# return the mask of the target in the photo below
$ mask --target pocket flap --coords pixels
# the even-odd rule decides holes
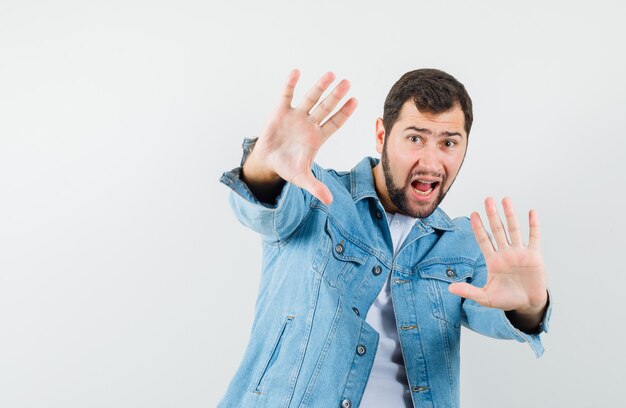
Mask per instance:
[[[434,263],[426,266],[418,267],[419,274],[423,278],[436,279],[451,283],[454,282],[460,282],[473,277],[474,268],[466,263]]]
[[[345,233],[328,219],[326,226],[327,231],[331,237],[332,243],[331,251],[336,259],[346,261],[355,262],[362,265],[367,261],[368,253],[348,238]]]

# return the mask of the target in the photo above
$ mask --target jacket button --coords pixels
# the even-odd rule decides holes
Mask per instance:
[[[381,219],[382,219],[382,212],[379,210],[377,210],[376,213],[376,218]]]
[[[351,408],[352,406],[351,401],[348,399],[344,399],[343,401],[342,399],[341,406],[343,408]]]
[[[335,246],[335,250],[338,254],[342,254],[344,252],[344,248],[343,244],[340,243]]]
[[[358,345],[356,350],[358,355],[361,356],[363,356],[366,352],[366,347],[363,345]]]
[[[372,268],[372,273],[376,276],[380,275],[382,271],[382,268],[378,265],[377,265]]]
[[[357,316],[360,316],[360,310],[359,312],[358,308],[354,307],[352,309]]]
[[[455,276],[455,273],[453,269],[449,268],[448,268],[446,272],[446,275],[451,278]]]
[[[420,386],[413,386],[412,389],[413,392],[420,392],[428,390],[428,387]]]

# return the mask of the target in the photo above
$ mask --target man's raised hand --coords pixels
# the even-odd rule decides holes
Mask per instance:
[[[318,103],[322,95],[336,78],[332,72],[325,73],[306,94],[298,106],[292,107],[293,94],[300,75],[299,70],[293,70],[290,74],[279,105],[272,115],[243,168],[242,177],[257,197],[263,196],[264,190],[275,189],[284,180],[306,190],[321,201],[328,205],[332,202],[332,195],[327,187],[313,176],[311,170],[312,162],[323,143],[338,129],[343,125],[356,108],[357,102],[355,98],[350,98],[336,113],[328,117],[349,90],[351,84],[346,80],[340,81],[328,96]]]
[[[511,200],[505,197],[502,202],[507,224],[508,234],[498,214],[494,200],[488,197],[485,201],[485,209],[496,245],[490,239],[478,213],[471,214],[471,226],[485,259],[487,270],[487,283],[482,289],[466,283],[453,283],[448,287],[451,293],[473,300],[482,305],[511,312],[509,317],[519,322],[518,328],[532,330],[539,324],[547,303],[546,273],[540,247],[539,218],[534,210],[529,211],[529,238],[528,245],[524,244]]]

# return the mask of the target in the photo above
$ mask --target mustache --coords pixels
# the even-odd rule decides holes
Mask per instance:
[[[445,176],[443,173],[439,172],[435,172],[421,169],[418,169],[411,172],[408,177],[409,181],[420,177],[426,177],[433,178],[439,181],[443,181],[445,180]]]

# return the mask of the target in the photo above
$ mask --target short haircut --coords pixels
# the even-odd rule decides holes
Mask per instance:
[[[464,113],[464,128],[468,137],[473,122],[472,101],[464,86],[452,76],[440,70],[434,69],[419,69],[406,73],[394,84],[386,98],[384,104],[383,123],[386,133],[390,133],[393,126],[398,119],[399,113],[402,107],[411,98],[419,111],[434,114],[446,112],[458,104]]]

